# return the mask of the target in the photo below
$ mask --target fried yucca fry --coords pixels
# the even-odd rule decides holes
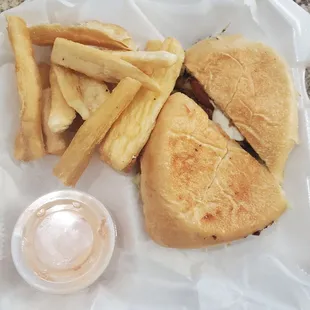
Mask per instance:
[[[163,42],[162,50],[168,51],[177,55],[178,59],[174,65],[168,68],[154,70],[152,77],[161,86],[161,94],[155,94],[145,89],[140,89],[133,101],[129,106],[113,125],[108,134],[100,146],[99,151],[102,159],[115,169],[120,171],[129,169],[132,165],[147,141],[154,127],[158,115],[160,111],[173,89],[180,72],[184,59],[184,50],[178,41],[173,38],[168,38]]]
[[[69,137],[67,132],[59,133],[53,133],[50,129],[48,125],[48,121],[51,108],[51,92],[50,88],[46,88],[43,92],[42,99],[42,126],[45,145],[46,150],[48,154],[58,155],[62,155],[68,146],[69,144]]]
[[[111,51],[110,53],[128,62],[142,70],[146,68],[164,68],[172,66],[177,60],[177,55],[170,53],[166,51]]]
[[[54,174],[66,185],[71,186],[75,185],[86,168],[96,147],[102,140],[112,125],[130,103],[138,91],[141,85],[139,82],[130,78],[126,78],[121,80],[105,103],[106,104],[100,106],[98,110],[90,116],[88,120],[86,120],[77,132],[69,146],[54,169]]]
[[[148,40],[145,47],[145,51],[159,51],[161,49],[162,45],[162,41],[158,40]],[[154,68],[145,66],[147,67],[144,67],[143,72],[144,72],[148,75],[151,75],[153,72]]]
[[[55,65],[51,65],[50,75],[51,93],[51,109],[48,121],[48,125],[52,132],[59,133],[64,131],[71,125],[73,121],[76,116],[75,110],[68,105],[65,100],[60,89],[55,71]]]
[[[20,108],[20,128],[15,141],[15,150],[14,155],[17,160],[28,161],[34,160],[43,157],[45,154],[44,144],[41,125],[41,101],[42,91],[41,80],[38,67],[34,59],[32,46],[29,33],[25,22],[21,18],[14,16],[7,16],[7,28],[9,37],[15,57],[16,65],[15,63],[16,70],[17,84],[21,107]]]
[[[80,75],[79,81],[79,85],[81,92],[83,101],[90,113],[92,113],[96,111],[100,106],[102,104],[110,97],[110,93],[109,89],[105,83],[90,78],[85,75],[81,74]]]
[[[63,66],[82,73],[92,78],[102,81],[114,83],[126,77],[130,77],[139,81],[146,88],[156,92],[160,91],[158,84],[147,75],[136,67],[118,57],[104,51],[102,51],[93,47],[87,46],[60,38],[56,38],[51,57],[51,61],[56,64]]]
[[[67,104],[71,107],[78,113],[79,113],[84,120],[88,118],[90,114],[88,109],[84,103],[82,97],[79,81],[80,79],[79,74],[67,68],[55,65],[54,68],[57,79],[58,84],[62,94]]]
[[[50,65],[46,63],[43,62],[38,64],[39,72],[41,79],[42,88],[43,90],[50,87]]]
[[[29,27],[30,36],[33,44],[38,45],[53,45],[56,38],[59,37],[83,44],[90,45],[112,49],[131,50],[136,50],[135,44],[126,30],[118,25],[102,23],[98,21],[89,21],[81,24],[69,26],[65,26],[58,24],[43,24]]]

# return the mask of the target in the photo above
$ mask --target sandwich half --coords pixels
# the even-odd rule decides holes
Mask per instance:
[[[256,42],[251,42],[240,36],[222,36],[204,40],[197,43],[186,52],[185,67],[198,80],[214,103],[234,124],[264,162],[274,176],[281,182],[283,178],[283,171],[289,153],[298,139],[297,94],[288,68],[284,60],[271,48]]]
[[[192,99],[180,93],[174,93],[167,101],[160,114],[156,125],[146,146],[141,159],[141,191],[146,229],[151,238],[160,245],[177,248],[199,248],[220,243],[224,243],[245,237],[263,229],[275,221],[286,210],[286,200],[278,183],[270,172],[224,133]]]

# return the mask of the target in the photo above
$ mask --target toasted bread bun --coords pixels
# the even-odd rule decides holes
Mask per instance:
[[[185,66],[190,72],[202,85],[209,96],[222,111],[228,116],[278,180],[282,181],[284,168],[289,153],[298,139],[297,97],[287,65],[274,50],[260,43],[248,41],[240,36],[223,36],[198,42],[186,52]]]
[[[155,242],[165,246],[179,248],[198,248],[219,243],[228,242],[247,236],[263,229],[277,219],[286,210],[286,202],[279,184],[265,166],[261,165],[235,142],[229,139],[217,125],[210,120],[205,112],[191,99],[180,93],[175,93],[167,101],[159,116],[157,123],[147,144],[141,160],[141,190],[146,228],[148,233]]]

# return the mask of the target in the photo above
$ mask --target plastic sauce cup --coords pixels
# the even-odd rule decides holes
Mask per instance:
[[[32,286],[41,291],[57,294],[68,294],[86,288],[98,279],[109,263],[114,250],[116,235],[116,228],[109,212],[100,201],[85,193],[74,190],[64,190],[50,193],[41,197],[32,203],[20,216],[15,226],[11,241],[11,250],[14,263],[19,274]]]

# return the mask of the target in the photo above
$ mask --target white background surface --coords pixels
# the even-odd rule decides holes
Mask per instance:
[[[0,16],[0,182],[1,193],[0,216],[0,310],[67,309],[149,310],[237,309],[259,310],[264,309],[280,310],[310,309],[310,222],[309,193],[310,160],[309,151],[310,127],[310,103],[306,93],[303,76],[305,67],[310,61],[310,16],[290,0],[244,0],[250,7],[245,5],[241,0],[167,1],[136,0],[136,2],[124,0],[77,0],[73,1],[33,0],[4,13],[22,16],[31,25],[43,22],[54,22],[69,23],[92,19],[119,24],[127,29],[142,47],[146,40],[160,38],[164,36],[175,36],[186,48],[198,40],[218,33],[230,23],[226,33],[241,33],[249,38],[263,41],[277,49],[289,61],[299,94],[300,144],[292,153],[288,161],[284,186],[291,207],[280,220],[262,233],[260,237],[251,236],[228,246],[220,246],[203,250],[178,250],[162,248],[150,241],[143,228],[143,221],[138,193],[131,177],[119,174],[94,158],[76,187],[93,195],[100,200],[111,210],[119,230],[117,246],[111,265],[98,281],[87,290],[70,296],[54,296],[37,292],[26,284],[15,271],[10,254],[10,238],[13,227],[20,213],[38,196],[63,187],[52,174],[52,168],[58,158],[47,157],[40,161],[26,164],[16,162],[13,157],[13,147],[15,134],[18,127],[18,114],[19,108],[14,69],[14,60],[8,40],[4,14]],[[36,48],[37,59],[46,59],[48,49]]]

